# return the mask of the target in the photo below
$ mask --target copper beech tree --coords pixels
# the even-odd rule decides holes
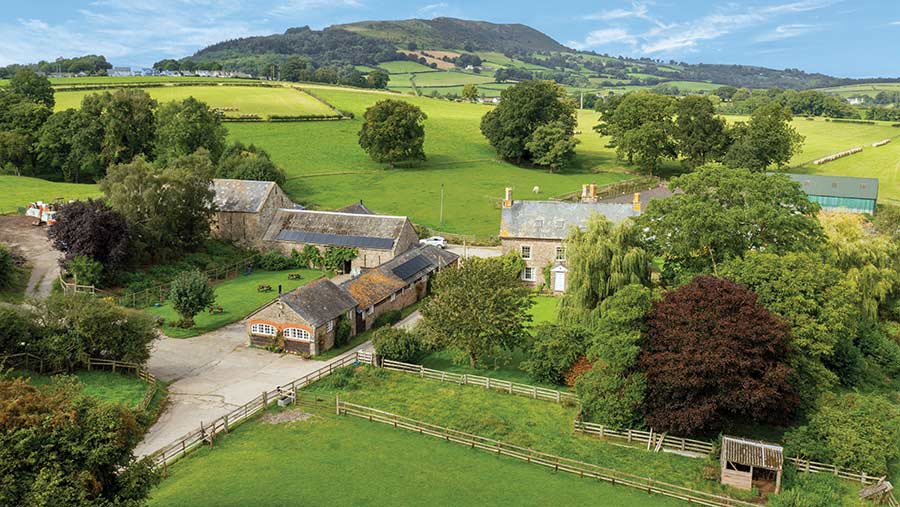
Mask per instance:
[[[645,404],[647,424],[654,429],[684,435],[718,431],[730,422],[783,422],[791,416],[799,398],[789,382],[794,373],[787,364],[789,327],[759,304],[756,295],[744,286],[716,277],[698,276],[690,283],[670,292],[653,306],[648,318],[647,335],[638,363],[647,380]]]

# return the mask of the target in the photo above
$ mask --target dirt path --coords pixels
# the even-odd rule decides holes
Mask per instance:
[[[0,242],[4,243],[19,251],[27,258],[32,268],[26,291],[26,296],[44,298],[50,295],[53,284],[60,274],[59,261],[62,256],[61,252],[54,249],[47,237],[47,230],[46,226],[37,227],[32,225],[34,218],[19,216],[0,216]]]

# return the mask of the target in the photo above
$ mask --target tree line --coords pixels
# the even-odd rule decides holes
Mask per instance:
[[[93,76],[104,76],[112,66],[103,55],[85,55],[80,57],[68,58],[58,58],[52,62],[44,61],[43,60],[33,64],[12,64],[4,67],[0,67],[0,79],[5,79],[12,78],[18,71],[27,69],[42,74],[64,73],[69,74],[76,74],[83,73]]]

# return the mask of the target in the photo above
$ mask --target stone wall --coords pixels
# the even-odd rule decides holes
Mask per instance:
[[[277,210],[281,208],[293,208],[294,204],[284,191],[276,185],[269,194],[258,212],[227,212],[221,211],[214,214],[211,226],[213,236],[249,247],[258,248],[262,247],[262,239]]]
[[[374,306],[372,314],[362,316],[362,322],[365,330],[371,329],[376,319],[385,313],[392,310],[401,310],[416,303],[424,296],[427,289],[427,278],[406,287],[403,290],[396,293],[393,301],[389,298]],[[362,307],[361,311],[368,310]]]
[[[533,239],[501,238],[501,253],[506,254],[510,252],[521,253],[521,247],[524,245],[531,247],[531,258],[523,260],[527,267],[535,268],[535,281],[523,281],[528,287],[537,287],[545,282],[543,270],[546,265],[554,266],[558,263],[566,266],[566,261],[559,262],[556,257],[557,253],[557,247],[562,246],[562,240],[550,239]]]

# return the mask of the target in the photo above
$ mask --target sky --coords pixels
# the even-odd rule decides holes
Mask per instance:
[[[0,16],[0,65],[48,60],[91,53],[105,55],[115,66],[148,66],[162,58],[184,58],[207,45],[227,39],[284,32],[287,28],[308,25],[317,30],[333,24],[372,19],[402,19],[447,16],[503,23],[523,23],[542,31],[569,47],[611,54],[700,63],[748,64],[777,68],[795,68],[843,77],[900,77],[900,0],[748,0],[744,1],[684,0],[611,1],[481,0],[176,0],[37,0],[23,1],[4,0]]]

